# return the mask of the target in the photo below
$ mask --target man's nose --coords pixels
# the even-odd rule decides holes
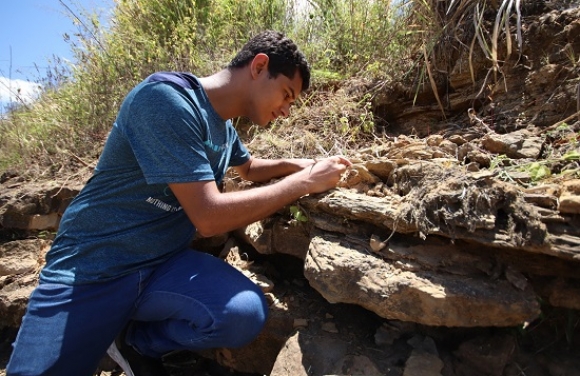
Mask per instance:
[[[290,104],[286,103],[285,103],[281,106],[280,111],[280,113],[282,117],[288,117],[290,114]]]

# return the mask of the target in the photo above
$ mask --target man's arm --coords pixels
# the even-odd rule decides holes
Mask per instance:
[[[315,159],[263,159],[251,157],[247,162],[240,166],[232,167],[235,169],[242,179],[254,182],[266,182],[271,180],[271,179],[283,177],[299,171],[307,167],[311,166],[315,163]]]
[[[269,216],[282,207],[295,201],[306,194],[323,192],[336,186],[342,174],[351,163],[342,157],[329,157],[296,172],[273,184],[244,191],[221,193],[218,189],[214,181],[182,183],[173,183],[169,185],[191,221],[202,236],[211,236],[227,232],[241,227]]]

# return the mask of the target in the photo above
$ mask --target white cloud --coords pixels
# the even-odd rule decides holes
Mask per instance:
[[[0,104],[8,104],[12,102],[21,103],[31,103],[37,98],[41,91],[41,86],[36,83],[19,79],[11,80],[4,77],[0,77]]]

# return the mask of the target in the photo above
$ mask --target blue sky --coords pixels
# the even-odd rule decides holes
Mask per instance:
[[[77,29],[63,3],[79,15],[82,10],[101,15],[104,21],[110,15],[114,6],[114,0],[4,0],[1,7],[2,19],[0,23],[0,107],[14,96],[9,94],[8,89],[14,90],[20,89],[21,94],[33,93],[37,82],[46,75],[49,59],[53,61],[53,56],[58,56],[63,59],[72,60],[72,54],[69,44],[64,41],[64,34],[73,35]]]

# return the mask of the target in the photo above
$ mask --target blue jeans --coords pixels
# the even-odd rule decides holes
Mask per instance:
[[[7,367],[7,376],[27,375],[60,376],[88,376],[94,373],[107,348],[124,328],[128,326],[127,341],[143,355],[158,357],[175,350],[198,350],[221,347],[239,347],[253,340],[263,328],[267,315],[267,305],[261,290],[241,273],[223,261],[210,255],[186,249],[164,263],[108,282],[74,286],[59,284],[42,283],[33,291]]]

